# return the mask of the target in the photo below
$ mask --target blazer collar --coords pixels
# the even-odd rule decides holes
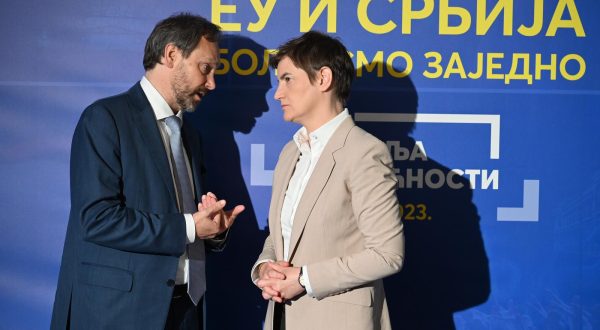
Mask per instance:
[[[307,184],[299,202],[294,218],[290,240],[289,257],[289,262],[293,259],[297,246],[305,227],[306,223],[332,172],[335,166],[335,153],[345,145],[347,137],[350,131],[355,125],[351,117],[343,121],[331,137],[324,149]],[[286,180],[285,189],[287,189],[287,184],[292,176],[286,172]],[[281,214],[280,210],[283,204],[282,202],[279,209],[279,219]],[[292,162],[294,166],[297,162]],[[284,190],[282,195],[286,195]]]

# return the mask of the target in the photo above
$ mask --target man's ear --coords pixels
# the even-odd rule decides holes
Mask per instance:
[[[180,54],[180,52],[179,48],[172,43],[169,43],[165,46],[161,60],[162,64],[169,68],[173,68],[174,66],[175,61]]]
[[[331,68],[327,66],[324,66],[319,70],[317,78],[319,87],[321,91],[327,91],[331,89],[333,85],[333,74]]]

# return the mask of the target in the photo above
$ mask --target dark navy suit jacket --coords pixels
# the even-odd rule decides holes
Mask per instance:
[[[51,324],[51,329],[65,329],[69,318],[71,329],[164,329],[170,303],[179,257],[183,254],[186,243],[185,219],[178,211],[172,176],[164,146],[153,111],[139,83],[127,92],[95,102],[84,111],[74,133],[71,154],[71,209]],[[184,122],[182,137],[190,160],[194,181],[196,196],[200,196],[202,172],[200,139],[191,127]]]

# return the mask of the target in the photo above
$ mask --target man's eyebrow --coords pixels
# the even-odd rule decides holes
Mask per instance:
[[[221,63],[220,62],[219,60],[215,61],[210,59],[206,59],[206,60],[201,59],[200,62],[200,63],[204,64],[208,64],[212,66],[217,66]]]

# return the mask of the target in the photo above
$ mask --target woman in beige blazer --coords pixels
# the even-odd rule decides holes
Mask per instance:
[[[390,324],[382,279],[400,270],[403,262],[404,248],[403,230],[396,193],[397,182],[392,167],[392,161],[385,144],[355,125],[344,106],[355,71],[347,50],[339,41],[321,33],[311,31],[284,44],[272,59],[271,65],[276,68],[279,84],[274,97],[281,102],[285,120],[303,125],[282,151],[274,172],[269,218],[270,234],[252,271],[252,280],[262,291],[262,297],[270,301],[264,329],[361,329],[390,329]]]

